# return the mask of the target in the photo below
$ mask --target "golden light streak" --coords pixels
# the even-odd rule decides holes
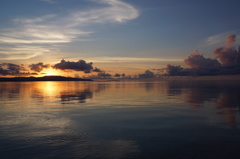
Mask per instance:
[[[42,75],[47,76],[57,76],[61,75],[61,72],[58,70],[51,68],[46,68],[48,69],[44,69],[41,73]]]

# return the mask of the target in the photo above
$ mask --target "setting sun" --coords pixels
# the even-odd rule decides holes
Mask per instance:
[[[48,68],[44,70],[42,72],[40,72],[46,76],[53,76],[60,75],[60,72],[57,70],[52,68]]]

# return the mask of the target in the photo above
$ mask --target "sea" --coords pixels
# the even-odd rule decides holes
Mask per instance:
[[[222,81],[174,80],[156,80],[149,81],[137,80],[123,81],[67,81],[55,82],[51,81],[39,82],[0,82],[0,159],[218,159],[223,158],[236,159],[240,158],[240,81]]]

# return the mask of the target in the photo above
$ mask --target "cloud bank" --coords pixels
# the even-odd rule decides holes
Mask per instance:
[[[235,46],[236,39],[236,35],[232,34],[226,37],[226,41],[225,46],[217,48],[212,52],[216,55],[216,59],[207,58],[202,55],[201,56],[197,50],[186,59],[184,61],[188,68],[184,68],[180,66],[174,66],[169,64],[165,69],[167,74],[170,75],[233,75],[240,74],[240,48],[239,46],[237,50]]]
[[[91,62],[87,63],[86,61],[82,60],[76,61],[78,62],[71,61],[67,61],[63,59],[58,63],[50,65],[51,64],[45,64],[42,62],[37,63],[35,64],[31,64],[26,67],[25,68],[24,64],[19,65],[11,63],[4,63],[0,64],[0,75],[9,76],[9,75],[14,76],[24,76],[35,75],[44,74],[45,69],[51,68],[63,71],[72,71],[88,73],[96,72],[101,74],[102,73],[106,74],[104,71],[97,67],[93,68],[93,63]],[[25,69],[28,68],[30,69]]]
[[[11,75],[16,76],[25,75],[29,75],[29,73],[26,73],[26,70],[23,65],[19,65],[11,63],[2,63],[4,64],[0,64],[0,74],[3,75]]]

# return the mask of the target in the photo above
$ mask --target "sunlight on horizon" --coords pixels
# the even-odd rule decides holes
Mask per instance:
[[[44,74],[44,76],[55,76],[62,75],[62,73],[61,73],[57,70],[52,68],[48,68],[46,69],[42,71],[41,70],[41,74]]]

